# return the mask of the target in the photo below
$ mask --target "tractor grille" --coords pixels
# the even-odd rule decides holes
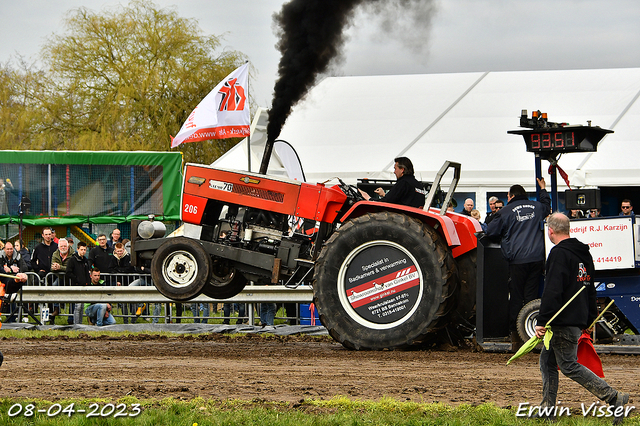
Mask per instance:
[[[271,191],[249,186],[243,185],[237,183],[233,185],[232,192],[261,199],[282,203],[284,200],[284,194],[277,192]]]

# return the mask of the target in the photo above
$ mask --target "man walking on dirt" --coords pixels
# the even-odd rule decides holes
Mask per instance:
[[[538,298],[539,288],[542,277],[545,255],[542,222],[549,214],[551,210],[551,199],[545,188],[545,182],[543,178],[537,180],[540,190],[540,201],[533,201],[528,199],[526,192],[521,185],[512,185],[508,193],[508,203],[504,208],[497,210],[492,220],[487,227],[487,236],[496,240],[501,237],[501,247],[503,255],[509,263],[509,327],[511,335],[512,351],[516,351],[522,343],[517,332],[517,320],[518,314],[524,305],[532,300]]]
[[[543,385],[543,398],[541,407],[555,407],[559,380],[558,367],[564,375],[577,382],[594,395],[611,406],[614,413],[614,424],[619,424],[624,418],[624,412],[623,406],[629,402],[629,394],[616,391],[590,370],[577,362],[577,348],[581,330],[589,326],[597,317],[596,294],[592,279],[594,270],[593,260],[587,245],[570,236],[570,219],[562,213],[555,213],[547,220],[549,240],[556,245],[551,249],[547,260],[545,285],[536,327],[536,337],[543,338],[547,331],[544,325],[579,291],[581,286],[587,287],[551,323],[550,330],[553,334],[550,341],[548,350],[543,347],[540,356],[540,367]]]

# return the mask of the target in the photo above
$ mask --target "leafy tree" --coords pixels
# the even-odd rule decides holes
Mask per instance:
[[[23,85],[30,109],[39,116],[39,123],[31,123],[31,136],[22,146],[34,149],[141,150],[169,150],[171,135],[175,135],[192,110],[218,82],[246,60],[240,52],[221,49],[221,37],[203,35],[196,21],[179,17],[174,9],[160,9],[149,0],[134,0],[128,5],[98,13],[82,8],[71,11],[66,20],[66,31],[49,39],[42,49],[43,71],[37,75],[36,84]],[[184,152],[186,161],[211,162],[238,141],[224,140],[182,145],[178,149]]]
[[[34,132],[38,127],[38,120],[33,103],[30,99],[29,93],[35,86],[38,75],[28,68],[22,60],[20,64],[23,71],[12,67],[10,63],[0,64],[0,147],[7,149],[23,149],[29,147],[29,142]]]

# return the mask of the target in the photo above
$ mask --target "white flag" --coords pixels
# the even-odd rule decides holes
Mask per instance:
[[[176,136],[172,138],[171,149],[185,142],[198,142],[213,139],[222,139],[236,137],[247,137],[250,132],[250,121],[249,106],[247,101],[248,93],[248,62],[231,73],[206,96],[191,113]]]

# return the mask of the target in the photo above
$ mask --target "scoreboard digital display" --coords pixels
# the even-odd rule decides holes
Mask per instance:
[[[597,143],[608,133],[613,133],[613,131],[598,127],[586,126],[566,126],[564,127],[552,127],[532,129],[507,131],[510,134],[518,134],[523,136],[526,146],[528,152],[541,153],[597,152]]]

